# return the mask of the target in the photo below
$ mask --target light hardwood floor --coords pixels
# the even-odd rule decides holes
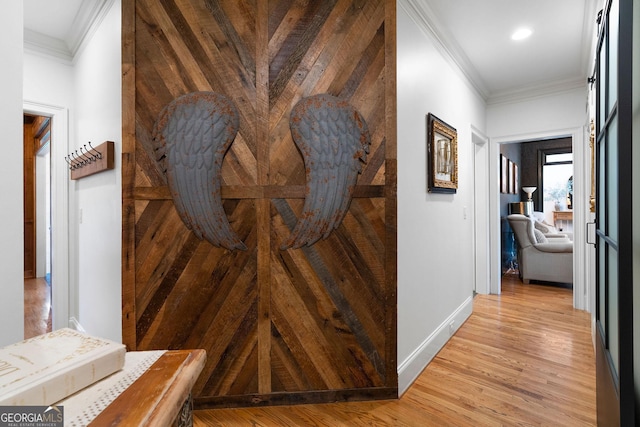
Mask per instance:
[[[479,295],[475,298],[473,314],[444,347],[404,395],[392,401],[357,402],[237,409],[195,410],[194,426],[480,426],[596,426],[595,377],[595,360],[591,339],[589,313],[572,309],[572,293],[570,289],[534,284],[524,285],[513,275],[505,276],[501,295]]]
[[[37,278],[33,279],[24,279],[24,338],[26,339],[46,333],[51,331],[50,288],[47,283],[43,278]]]

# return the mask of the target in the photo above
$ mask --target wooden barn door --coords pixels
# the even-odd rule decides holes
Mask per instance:
[[[197,407],[315,402],[352,399],[391,398],[397,396],[396,341],[395,1],[383,0],[137,0],[123,2],[123,340],[130,350],[202,348],[207,352],[207,364],[194,389]],[[222,164],[222,202],[229,223],[248,250],[226,250],[199,239],[185,226],[176,210],[163,169],[158,165],[151,134],[161,109],[179,96],[198,91],[214,91],[230,98],[240,113],[239,131]],[[301,215],[305,197],[306,174],[303,159],[291,136],[288,117],[295,103],[305,96],[327,93],[348,101],[366,119],[371,137],[370,151],[357,182],[349,209],[341,225],[327,239],[300,249],[280,249]]]

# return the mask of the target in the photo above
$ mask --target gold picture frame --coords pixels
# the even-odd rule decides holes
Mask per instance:
[[[427,158],[428,192],[435,193],[456,193],[458,186],[457,130],[434,115],[430,113],[427,116]]]

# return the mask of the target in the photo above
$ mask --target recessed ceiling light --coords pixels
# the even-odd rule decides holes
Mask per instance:
[[[532,30],[528,28],[519,28],[511,36],[512,40],[516,40],[517,41],[522,40],[527,38],[532,34]]]

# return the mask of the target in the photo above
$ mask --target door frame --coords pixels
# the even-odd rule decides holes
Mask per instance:
[[[70,238],[69,211],[70,184],[68,167],[64,159],[68,154],[69,140],[68,108],[24,100],[23,109],[25,113],[51,117],[51,148],[50,152],[51,160],[51,248],[52,262],[51,266],[52,306],[52,330],[68,327],[72,309],[75,305],[70,303],[77,295],[77,280],[73,280],[70,273],[76,258],[71,256],[69,242]]]
[[[489,138],[471,124],[471,135],[472,147],[474,151],[474,200],[473,204],[474,214],[474,245],[475,251],[474,268],[475,272],[474,279],[474,292],[481,294],[490,294],[491,272],[491,254],[486,250],[489,245],[490,240],[489,223],[490,214],[489,205],[489,193],[490,185],[488,168],[489,166],[488,156],[489,150],[488,144]]]
[[[51,255],[47,248],[48,238],[50,241],[50,235],[48,230],[52,230],[50,222],[51,215],[47,215],[47,204],[50,204],[51,185],[46,180],[46,172],[50,174],[51,155],[50,150],[52,145],[48,142],[35,152],[35,166],[36,212],[36,216],[35,220],[36,228],[36,248],[35,253],[36,260],[35,277],[44,277],[47,272],[47,263],[50,262]]]
[[[586,224],[587,216],[589,208],[588,204],[590,184],[590,173],[587,167],[589,153],[585,146],[585,138],[586,126],[516,135],[495,137],[490,138],[489,149],[489,182],[494,184],[489,186],[489,221],[491,272],[490,294],[501,294],[500,241],[500,222],[499,173],[500,167],[499,163],[500,145],[510,143],[518,143],[565,137],[571,137],[574,157],[574,176],[579,176],[584,179],[574,180],[574,194],[581,196],[574,199],[574,219],[573,286],[573,308],[591,311],[591,294],[585,284],[587,263],[586,238],[586,228],[580,224]]]
[[[636,0],[606,0],[604,6],[595,53],[596,63],[596,149],[596,273],[597,283],[596,294],[598,298],[596,305],[596,380],[598,423],[612,425],[637,425],[638,419],[636,395],[638,350],[637,313],[640,302],[636,290],[637,254],[635,240],[637,229],[634,224],[636,200],[634,186],[638,180],[633,166],[638,157],[633,147],[638,125],[636,109],[638,102],[638,88],[633,84],[639,61],[634,44],[639,41],[637,19],[639,15]],[[607,152],[604,161],[605,168],[609,168],[609,160],[617,163],[611,175],[601,168],[600,145],[604,142],[603,150],[608,150],[610,134],[613,138],[614,152]],[[617,257],[610,261],[605,257],[605,278],[601,277],[601,249],[607,258],[609,248],[613,248]],[[614,33],[610,32],[610,13],[614,1],[618,5],[617,25],[613,27]],[[599,224],[597,219],[606,221],[612,217],[617,224],[617,232],[610,238],[607,223]],[[617,54],[612,59],[610,45],[603,48],[603,43],[609,43],[611,34],[615,34]],[[616,337],[618,365],[613,363],[610,337]],[[607,187],[611,181],[616,183],[616,189],[597,193],[601,182]],[[615,64],[615,87],[610,86],[611,64]],[[609,281],[608,271],[614,271],[617,279]],[[618,326],[610,329],[610,319],[615,319]],[[608,195],[617,191],[617,198],[611,201]],[[617,291],[611,301],[609,297],[611,288]],[[617,206],[612,213],[607,210],[610,205]],[[615,95],[615,104],[611,105],[610,95]],[[601,111],[601,104],[605,105],[605,111]],[[607,158],[608,154],[616,157]]]

